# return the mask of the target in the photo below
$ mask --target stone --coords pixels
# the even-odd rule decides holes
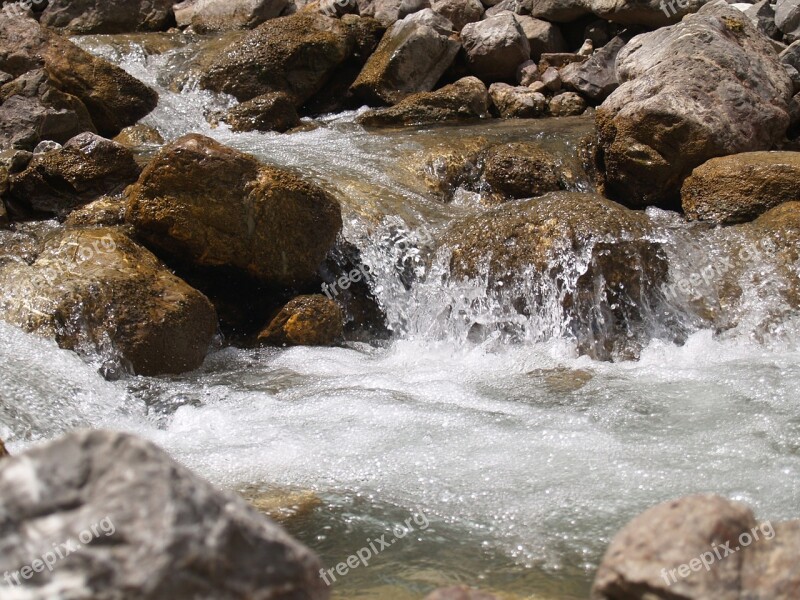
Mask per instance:
[[[111,227],[124,225],[125,221],[125,203],[120,198],[116,197],[105,196],[101,198],[72,211],[64,221],[64,226],[73,228],[80,227]]]
[[[281,92],[264,94],[242,103],[230,109],[223,119],[230,125],[233,131],[271,131],[284,132],[300,124],[300,119],[290,97]]]
[[[274,489],[263,490],[253,486],[239,492],[251,506],[271,519],[282,525],[294,524],[310,517],[316,510],[324,505],[322,500],[315,492],[308,490]]]
[[[777,27],[785,36],[790,43],[800,40],[800,2],[797,0],[777,0],[775,4],[775,23]]]
[[[788,105],[791,99],[792,83],[769,42],[740,11],[722,2],[711,2],[675,26],[636,36],[621,50],[617,58],[617,72],[621,85],[597,108],[596,121],[601,162],[605,170],[605,194],[632,206],[664,205],[671,206],[677,204],[681,184],[693,169],[713,157],[743,152],[769,149],[783,139],[789,124]]]
[[[403,19],[409,15],[430,7],[430,0],[358,0],[359,9],[360,15],[373,17],[386,27],[389,27],[397,21]]]
[[[501,118],[536,118],[544,115],[547,109],[547,99],[543,94],[526,87],[516,87],[503,83],[493,83],[489,89],[489,95]]]
[[[36,213],[48,215],[63,216],[75,208],[88,203],[104,195],[117,193],[136,181],[139,175],[139,169],[130,150],[121,145],[91,133],[83,133],[70,140],[61,148],[38,154],[34,151],[34,157],[23,172],[11,176],[9,196],[12,200]]]
[[[551,92],[558,92],[561,88],[561,77],[559,71],[553,67],[548,67],[541,75],[541,80],[547,90]]]
[[[132,241],[118,229],[110,228],[59,229],[41,241],[41,248],[31,262],[13,261],[0,265],[0,318],[27,331],[54,339],[60,347],[88,355],[99,353],[106,363],[103,369],[129,370],[138,375],[153,375],[177,373],[195,369],[202,364],[217,326],[215,310],[206,297],[175,276],[152,254]]]
[[[520,85],[527,86],[536,81],[540,81],[540,75],[538,69],[538,67],[534,61],[530,60],[523,63],[518,67],[517,80]]]
[[[775,12],[773,4],[768,0],[762,0],[750,6],[745,10],[745,15],[750,18],[756,28],[766,36],[770,38],[778,37],[779,32],[775,20]]]
[[[539,71],[543,72],[548,68],[554,67],[552,68],[560,69],[572,63],[576,62],[581,63],[586,61],[588,57],[582,56],[575,53],[543,53],[540,58],[539,65]]]
[[[425,597],[425,600],[498,600],[496,596],[464,586],[455,586],[451,587],[438,589]]]
[[[414,93],[431,91],[445,72],[452,64],[461,46],[452,35],[452,23],[428,8],[394,23],[386,32],[377,48],[367,62],[350,89],[359,98],[371,104],[395,104]]]
[[[318,575],[322,565],[313,553],[235,493],[218,490],[151,443],[128,434],[97,430],[75,432],[2,461],[0,468],[0,498],[6,530],[0,555],[2,571],[15,572],[29,564],[32,556],[53,556],[53,542],[78,544],[81,534],[86,537],[77,550],[65,553],[52,570],[44,569],[16,590],[31,600],[51,599],[56,588],[60,597],[99,600],[124,597],[146,600],[169,598],[214,598],[220,600],[256,598],[328,600],[329,589]]]
[[[139,149],[148,146],[162,146],[165,142],[162,136],[158,130],[150,126],[142,124],[137,124],[123,129],[118,135],[113,138],[113,141],[132,150]]]
[[[484,13],[484,8],[480,0],[432,0],[431,4],[431,8],[437,13],[448,19],[453,25],[456,32],[460,32],[466,24],[474,22],[480,21]]]
[[[461,31],[461,41],[467,57],[468,66],[471,72],[486,83],[515,81],[518,66],[530,58],[530,47],[525,33],[513,13],[505,12],[476,23],[467,24]]]
[[[742,568],[740,600],[757,600],[769,598],[789,598],[796,597],[800,588],[800,572],[796,569],[797,557],[800,553],[800,519],[787,522],[778,523],[773,526],[773,538],[759,540],[747,548]]]
[[[476,77],[467,77],[433,92],[420,92],[407,97],[394,106],[386,108],[368,111],[357,118],[358,123],[365,126],[392,126],[475,120],[487,117],[489,109],[489,96],[485,85]]]
[[[62,30],[72,35],[125,33],[137,31],[164,31],[175,21],[172,11],[173,0],[48,0],[47,6],[41,14],[40,21],[45,26]]]
[[[5,457],[11,456],[10,455],[6,449],[2,439],[0,439],[0,459],[7,458]]]
[[[190,0],[175,6],[175,11],[178,27],[190,27],[198,33],[206,33],[223,31],[235,29],[251,29],[270,19],[281,16],[291,4],[290,0]]]
[[[596,52],[586,61],[582,63],[572,63],[563,67],[560,73],[562,85],[568,90],[579,93],[584,97],[595,103],[600,103],[612,93],[619,85],[616,73],[616,62],[619,52],[626,44],[625,40],[619,37],[615,37],[607,44]]]
[[[278,313],[258,336],[258,341],[263,344],[278,346],[332,346],[341,342],[344,335],[344,323],[342,310],[336,302],[321,295],[297,296],[280,309]]]
[[[561,53],[567,51],[567,45],[559,28],[555,24],[528,16],[518,15],[515,17],[520,25],[529,44],[530,50],[530,58],[535,61],[539,61],[543,53]]]
[[[227,147],[199,134],[188,134],[165,146],[146,167],[136,184],[128,188],[127,218],[145,244],[159,253],[196,267],[210,267],[238,273],[275,286],[288,287],[307,285],[315,282],[318,268],[333,245],[342,227],[341,207],[328,193],[287,170],[262,165],[252,157]]]
[[[800,200],[800,152],[750,152],[715,158],[694,169],[683,185],[681,195],[683,208],[688,218],[719,224],[730,224],[750,221],[781,203]]]
[[[549,114],[555,117],[577,116],[583,114],[587,107],[586,101],[579,95],[573,92],[563,92],[550,99],[548,106]]]
[[[537,197],[549,192],[565,189],[567,177],[563,173],[560,159],[533,143],[518,142],[493,146],[481,153],[478,161],[484,165],[481,181],[490,192],[498,196],[501,201]]]

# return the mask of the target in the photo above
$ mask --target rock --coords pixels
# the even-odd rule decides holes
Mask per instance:
[[[536,313],[545,305],[551,310],[562,310],[580,352],[601,360],[636,356],[641,346],[648,338],[645,325],[648,307],[660,293],[659,286],[668,279],[668,266],[661,246],[652,240],[654,231],[648,218],[643,213],[630,210],[593,193],[553,192],[535,199],[507,202],[485,212],[456,221],[442,237],[441,245],[451,251],[450,277],[456,281],[486,277],[487,295],[523,314]],[[585,266],[579,267],[569,257],[586,256]]]
[[[551,99],[548,106],[549,113],[553,116],[557,117],[574,116],[583,114],[587,107],[586,101],[579,95],[573,92],[562,92]]]
[[[319,576],[321,565],[315,555],[234,493],[220,491],[173,460],[155,445],[127,434],[104,431],[79,431],[1,462],[0,473],[6,533],[0,563],[3,571],[15,572],[30,562],[31,556],[53,557],[58,567],[38,573],[20,589],[31,600],[52,599],[52,588],[65,598],[105,600],[124,597],[151,600],[166,598],[213,598],[221,600],[256,598],[327,600],[330,592]],[[51,540],[76,543],[80,549],[56,559]],[[45,522],[47,536],[41,533]]]
[[[235,29],[251,29],[266,21],[280,16],[291,4],[290,0],[190,0],[175,6],[175,11],[178,27],[190,27],[198,33],[216,32]]]
[[[542,81],[537,80],[531,83],[528,87],[532,92],[539,93],[543,95],[549,93],[545,85]],[[547,108],[545,105],[545,109]]]
[[[240,493],[251,506],[271,519],[283,525],[290,524],[308,518],[318,508],[323,506],[323,502],[317,494],[309,490],[300,490],[272,489],[265,491],[254,487],[239,491]]]
[[[797,0],[777,0],[775,4],[775,23],[777,27],[785,36],[790,43],[800,40],[800,2]]]
[[[560,159],[534,143],[508,143],[491,147],[482,153],[478,161],[483,164],[482,180],[491,192],[499,196],[501,200],[530,198],[541,196],[546,193],[565,189],[568,177],[564,176]]]
[[[718,562],[711,549],[729,544],[731,550],[739,544],[739,536],[755,527],[756,523],[752,513],[747,507],[713,495],[695,495],[660,504],[637,516],[614,537],[599,567],[592,589],[591,600],[619,600],[652,598],[670,598],[740,600],[740,574],[744,553],[735,551]],[[702,564],[695,568],[703,559],[714,562],[712,570],[706,570]],[[690,570],[688,565],[693,561],[697,561]]]
[[[800,574],[796,567],[797,556],[800,552],[800,520],[769,525],[773,528],[773,539],[762,539],[747,548],[742,569],[740,600],[757,600],[771,598],[792,598],[800,589]]]
[[[745,11],[745,15],[750,18],[756,28],[766,36],[770,38],[778,37],[778,29],[775,23],[775,12],[773,4],[768,0],[762,0],[748,7]]]
[[[4,167],[0,167],[0,229],[7,228],[10,222],[4,202],[2,198],[4,191],[4,187],[7,187],[7,182],[2,181],[7,178],[7,174]]]
[[[489,89],[489,94],[493,103],[502,118],[535,118],[545,114],[547,107],[547,101],[544,95],[526,87],[516,87],[503,83],[493,83]]]
[[[11,175],[25,170],[33,157],[32,152],[21,150],[12,150],[14,149],[0,152],[0,167],[5,167]]]
[[[566,43],[561,32],[558,27],[552,23],[531,17],[517,14],[516,18],[520,25],[529,44],[530,50],[530,57],[535,61],[539,61],[542,53],[559,53],[567,51]]]
[[[538,0],[531,5],[531,15],[537,18],[562,23],[573,22],[584,16],[592,14],[609,21],[626,25],[636,25],[652,28],[657,28],[679,22],[686,15],[698,11],[708,0],[627,0]]]
[[[484,13],[484,7],[479,0],[432,0],[431,4],[431,8],[437,13],[448,19],[453,25],[455,31],[460,32],[466,24],[474,22],[480,21]]]
[[[471,72],[486,83],[501,81],[515,81],[517,66],[530,59],[530,47],[525,33],[513,13],[506,12],[476,23],[467,24],[461,31],[461,39],[467,58],[467,62]]]
[[[619,85],[616,73],[616,61],[618,53],[626,44],[625,40],[620,37],[616,37],[595,53],[586,61],[582,63],[572,63],[564,67],[560,73],[562,84],[568,90],[579,93],[595,103],[600,103],[612,93]]]
[[[139,237],[152,248],[185,264],[231,270],[273,285],[287,287],[314,283],[319,266],[332,246],[342,226],[341,211],[337,202],[323,190],[286,170],[262,165],[253,158],[198,134],[189,134],[165,146],[147,166],[136,184],[128,188],[127,220],[135,226]]]
[[[560,69],[572,63],[576,62],[581,63],[586,61],[587,57],[579,55],[575,53],[542,53],[539,63],[539,70],[541,74],[548,68],[553,68]]]
[[[65,227],[111,227],[124,225],[125,221],[125,203],[119,198],[105,196],[71,212],[64,222]]]
[[[601,164],[605,166],[605,193],[630,205],[640,207],[655,204],[675,205],[683,181],[695,167],[716,156],[770,148],[783,138],[789,124],[788,105],[791,98],[792,84],[770,44],[739,11],[723,3],[712,2],[677,25],[634,37],[620,52],[617,59],[617,74],[622,83],[597,110],[596,119]]]
[[[409,15],[430,7],[430,0],[358,0],[360,15],[373,17],[386,27],[388,27]]]
[[[6,458],[6,457],[10,456],[3,443],[2,439],[0,439],[0,459]]]
[[[285,93],[277,92],[263,95],[242,103],[230,109],[224,118],[233,131],[271,131],[284,132],[300,124],[300,119],[290,98]]]
[[[551,92],[558,92],[561,88],[561,78],[558,70],[553,67],[548,67],[541,75],[541,80],[547,90]]]
[[[197,368],[203,361],[216,327],[215,311],[207,298],[176,277],[154,256],[116,229],[94,229],[56,230],[42,242],[42,248],[31,263],[13,262],[0,266],[0,318],[25,330],[55,339],[59,346],[86,354],[100,353],[115,369],[126,366],[138,375],[154,375],[181,372]]]
[[[464,586],[454,586],[452,587],[438,589],[426,596],[425,600],[498,600],[496,596]]]
[[[799,71],[800,71],[800,40],[795,42],[794,42],[779,54],[779,59],[785,64],[789,64]]]
[[[283,307],[258,336],[259,343],[280,346],[332,346],[342,341],[344,333],[344,326],[342,310],[336,302],[321,295],[297,296]]]
[[[409,96],[394,106],[387,108],[369,111],[358,117],[357,122],[365,126],[376,126],[426,124],[450,121],[474,120],[488,117],[488,92],[484,84],[476,77],[467,77],[433,92],[422,92]]]
[[[70,34],[100,34],[123,33],[137,31],[164,31],[173,23],[172,7],[174,0],[50,0],[40,17],[40,22],[47,27],[61,29]]]
[[[763,213],[783,202],[800,201],[800,152],[752,152],[711,159],[694,170],[684,183],[681,192],[683,209],[690,219],[707,221],[717,224],[730,224],[751,221]]]
[[[157,129],[143,124],[137,124],[123,129],[118,135],[113,138],[113,141],[123,146],[132,150],[137,150],[147,146],[160,146],[165,143],[163,138]]]
[[[530,60],[523,63],[518,67],[517,80],[522,86],[528,86],[534,82],[540,80],[540,75],[538,69],[538,67],[534,61]]]
[[[97,132],[106,137],[112,137],[118,134],[122,128],[135,123],[155,108],[158,100],[157,93],[117,67],[84,51],[67,40],[40,26],[34,20],[11,18],[0,12],[0,70],[19,76],[36,69],[44,69],[50,84],[68,97],[75,97],[86,107]],[[76,105],[71,103],[70,110],[77,111]]]
[[[354,48],[354,42],[347,27],[340,20],[311,12],[300,12],[293,15],[269,20],[232,43],[215,58],[200,79],[201,87],[218,92],[224,92],[234,96],[241,102],[272,92],[283,92],[290,96],[297,107],[301,106],[324,87],[335,71],[351,54]]]
[[[438,81],[453,62],[460,48],[458,41],[451,36],[452,25],[448,20],[426,8],[393,24],[386,32],[378,47],[369,59],[351,88],[356,96],[372,104],[395,104],[414,93],[432,91]]]
[[[64,147],[60,143],[50,140],[43,140],[37,144],[33,151],[33,157],[55,151],[61,150]]]
[[[139,169],[130,150],[121,145],[91,133],[83,133],[68,141],[63,148],[40,154],[35,154],[25,171],[11,176],[9,197],[20,205],[28,208],[36,213],[59,216],[63,216],[75,208],[88,203],[104,195],[118,193],[138,179]]]

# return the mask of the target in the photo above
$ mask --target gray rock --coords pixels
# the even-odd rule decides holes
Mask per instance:
[[[783,63],[791,65],[800,71],[800,40],[798,40],[785,49],[779,54],[779,58]]]
[[[503,83],[493,83],[489,89],[489,94],[493,103],[502,118],[532,118],[539,117],[545,114],[547,107],[547,101],[544,95],[527,87],[516,87]]]
[[[460,32],[466,24],[478,21],[483,17],[484,11],[483,6],[479,0],[433,0],[430,7],[437,13],[448,19],[453,25],[456,31]]]
[[[14,149],[21,150],[33,150],[37,144],[43,137],[63,142],[83,131],[84,120],[75,112],[65,108],[60,109],[47,105],[38,98],[30,98],[14,95],[0,106],[0,150]]]
[[[522,85],[527,86],[536,81],[540,81],[540,75],[538,69],[538,67],[534,61],[530,60],[523,63],[518,67],[517,81]]]
[[[280,16],[291,4],[290,0],[191,0],[175,6],[175,13],[179,27],[190,27],[200,33],[239,29],[251,29],[268,20]]]
[[[15,572],[41,555],[53,560],[53,570],[43,569],[15,590],[26,600],[43,600],[57,597],[79,600],[115,600],[123,597],[144,600],[211,598],[218,600],[271,599],[327,600],[329,592],[319,576],[320,562],[311,552],[235,494],[218,490],[180,465],[153,444],[126,434],[102,431],[80,431],[0,462],[2,531],[0,571]],[[53,545],[70,543],[75,550],[58,559]]]
[[[562,92],[551,99],[548,106],[549,111],[551,115],[556,117],[575,116],[583,114],[587,107],[586,101],[579,95],[573,92]]]
[[[564,67],[560,72],[562,84],[566,89],[577,92],[596,103],[600,103],[614,91],[619,85],[616,73],[616,60],[619,53],[626,43],[622,38],[616,37],[595,53],[586,61],[582,63],[572,63]]]
[[[561,88],[561,77],[558,70],[553,67],[548,67],[541,75],[541,80],[550,92],[558,92]]]
[[[431,8],[430,0],[358,0],[359,12],[362,16],[369,16],[374,18],[387,27],[411,14],[419,11],[425,8]]]
[[[745,15],[749,17],[758,30],[768,37],[772,38],[777,37],[778,29],[775,20],[775,12],[773,4],[770,3],[770,0],[763,0],[752,5],[745,11]]]
[[[681,184],[693,169],[712,157],[749,151],[769,149],[783,138],[789,124],[788,105],[792,95],[792,83],[769,42],[742,13],[721,1],[707,5],[675,26],[636,36],[619,52],[616,72],[622,83],[596,111],[599,146],[606,179],[605,194],[634,206],[676,202]]]
[[[372,104],[394,104],[414,93],[431,91],[444,73],[453,62],[460,48],[458,41],[452,36],[452,23],[429,8],[398,21],[388,29],[374,53],[370,56],[351,89],[356,96]]]
[[[789,42],[800,41],[800,0],[777,0],[775,7],[775,22],[779,30],[784,33]]]
[[[59,143],[51,140],[43,140],[37,144],[33,151],[33,156],[39,155],[58,150],[61,150],[63,146]]]
[[[49,27],[62,29],[71,34],[123,33],[137,31],[159,31],[167,29],[173,20],[172,6],[175,0],[50,0],[40,18],[41,23]]]
[[[566,43],[560,30],[555,24],[528,16],[521,15],[516,17],[522,28],[530,46],[530,55],[532,60],[538,61],[543,53],[559,53],[567,51]]]
[[[466,52],[468,65],[472,73],[487,83],[499,81],[514,81],[518,66],[522,63],[530,59],[530,47],[524,31],[513,14],[505,12],[477,23],[471,23],[464,27],[461,33],[462,44]]]
[[[551,21],[568,23],[590,14],[594,14],[606,20],[626,25],[637,25],[649,27],[660,27],[678,22],[686,15],[696,11],[709,0],[637,0],[538,0],[532,3],[531,16]]]

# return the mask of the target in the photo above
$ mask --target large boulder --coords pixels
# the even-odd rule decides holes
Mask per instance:
[[[520,25],[529,44],[530,50],[530,58],[535,61],[538,61],[543,53],[559,53],[568,51],[567,45],[561,32],[557,25],[546,21],[528,16],[518,15],[515,17]]]
[[[195,31],[201,33],[215,32],[236,29],[251,29],[270,19],[280,16],[292,3],[288,0],[188,0],[175,6],[175,13],[179,27],[190,27]]]
[[[787,39],[791,42],[800,40],[800,2],[797,0],[778,0],[775,4],[775,23],[779,30],[784,33]]]
[[[513,13],[504,12],[479,22],[466,25],[462,30],[461,35],[462,44],[466,53],[468,65],[472,73],[486,83],[501,81],[515,81],[518,66],[531,58],[530,46],[525,33]]]
[[[353,53],[354,41],[349,28],[340,20],[309,11],[303,11],[293,15],[269,20],[235,41],[217,56],[200,79],[201,86],[212,91],[229,93],[242,102],[272,92],[283,92],[291,97],[296,106],[301,106],[327,83],[335,71]]]
[[[603,47],[597,51],[586,61],[571,63],[565,66],[560,72],[562,85],[568,90],[579,93],[598,105],[609,96],[619,85],[616,72],[616,62],[619,52],[626,44],[625,40],[619,37],[615,37]]]
[[[683,181],[694,168],[713,157],[748,151],[768,149],[783,138],[789,124],[788,106],[792,96],[792,83],[769,41],[757,31],[743,13],[720,1],[707,4],[696,14],[688,16],[679,24],[634,37],[617,56],[617,73],[621,84],[598,109],[596,116],[600,164],[605,168],[606,194],[630,205],[675,204]]]
[[[683,209],[690,219],[707,221],[717,224],[730,224],[750,221],[782,202],[800,201],[800,152],[752,152],[711,159],[694,170],[684,183],[681,192]]]
[[[460,49],[460,44],[452,34],[452,23],[428,8],[394,23],[386,32],[377,48],[367,61],[351,89],[356,96],[373,104],[395,104],[413,93],[432,91],[438,81],[453,62]]]
[[[546,193],[565,189],[570,176],[564,169],[558,156],[544,150],[540,145],[526,142],[518,142],[492,146],[480,154],[478,162],[483,165],[483,169],[480,187],[502,200],[531,198],[541,196]]]
[[[280,309],[267,326],[258,336],[259,343],[280,346],[331,346],[340,342],[344,335],[344,322],[342,310],[336,302],[321,295],[297,296]]]
[[[35,155],[24,171],[11,176],[9,198],[19,206],[23,206],[37,213],[60,216],[81,205],[86,204],[104,195],[122,191],[128,185],[137,181],[139,169],[130,150],[121,145],[91,133],[83,133],[70,140],[60,149]]]
[[[387,27],[411,14],[430,7],[430,0],[357,0],[360,14],[374,18]]]
[[[61,29],[71,34],[123,33],[137,31],[157,31],[166,30],[174,21],[172,10],[173,0],[49,0],[40,18],[42,24],[49,27]]]
[[[433,92],[421,92],[413,94],[391,107],[369,111],[359,116],[357,122],[366,126],[393,126],[436,123],[440,122],[477,120],[488,116],[489,104],[488,92],[485,85],[476,77],[467,77]]]
[[[256,159],[198,134],[189,134],[167,145],[150,162],[135,185],[128,188],[127,218],[147,245],[157,252],[185,264],[201,267],[215,267],[242,273],[266,283],[282,286],[299,286],[315,281],[317,269],[334,243],[342,225],[340,206],[328,193],[288,171],[260,164]]]
[[[49,84],[67,95],[78,99],[87,110],[98,132],[105,137],[113,137],[125,127],[135,123],[155,108],[158,101],[157,93],[118,67],[81,49],[71,42],[40,26],[32,19],[10,17],[0,12],[0,70],[17,77],[36,69],[43,69],[47,76]],[[49,104],[48,99],[44,97],[43,102]],[[74,105],[72,111],[80,111]]]
[[[0,542],[0,572],[14,573],[22,585],[11,591],[28,600],[44,600],[58,597],[79,600],[211,598],[221,600],[270,599],[281,600],[327,600],[330,591],[318,575],[322,565],[314,554],[235,493],[220,491],[185,468],[153,444],[126,434],[106,431],[79,431],[0,462],[0,527],[4,533]],[[33,562],[34,574],[28,566],[33,556],[42,558]],[[53,548],[55,539],[65,548]]]
[[[594,14],[604,19],[626,25],[635,25],[656,28],[679,22],[686,15],[698,11],[708,0],[536,0],[529,3],[531,16],[551,21],[568,23],[590,14]]]
[[[230,125],[233,131],[273,131],[284,132],[300,124],[300,119],[290,97],[281,92],[275,92],[262,95],[242,103],[230,109],[223,119]]]
[[[635,356],[647,337],[646,316],[655,299],[659,285],[666,280],[668,270],[665,256],[659,244],[653,241],[654,230],[647,216],[593,194],[566,192],[553,192],[536,199],[508,202],[486,212],[457,221],[443,236],[441,246],[451,252],[450,269],[452,279],[486,280],[487,293],[523,314],[535,314],[539,311],[563,310],[565,330],[558,335],[573,335],[580,351],[600,360]],[[543,335],[538,330],[531,335]],[[576,262],[574,256],[584,257]]]
[[[61,229],[47,235],[28,262],[16,260],[0,261],[0,318],[26,330],[55,339],[61,347],[87,354],[100,353],[110,368],[127,367],[136,374],[149,375],[181,372],[197,368],[203,361],[216,327],[216,314],[208,299],[171,273],[157,258],[116,229]]]
[[[484,8],[480,0],[432,0],[431,7],[434,11],[448,19],[453,25],[456,31],[460,32],[466,24],[473,22],[480,21],[484,13]]]

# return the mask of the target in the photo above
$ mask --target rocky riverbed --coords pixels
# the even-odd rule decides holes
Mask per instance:
[[[3,1],[0,24],[0,420],[0,488],[0,598],[286,598],[371,597],[485,600],[492,598],[797,598],[800,543],[796,397],[800,294],[800,7],[795,0],[760,3],[549,0],[133,0]],[[385,533],[399,545],[385,554],[369,542]]]

